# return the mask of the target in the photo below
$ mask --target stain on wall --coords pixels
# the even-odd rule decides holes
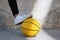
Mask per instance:
[[[48,14],[45,20],[45,22],[43,28],[46,29],[60,29],[60,0],[54,0],[49,13]]]

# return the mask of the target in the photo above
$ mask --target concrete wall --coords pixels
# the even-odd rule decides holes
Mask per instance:
[[[16,29],[20,29],[20,25],[14,25],[14,18],[12,14],[11,10],[8,3],[8,0],[0,0],[0,16],[2,16],[2,17],[0,17],[1,20],[0,21],[2,21],[2,22],[0,22],[0,28],[2,29],[2,28],[5,28],[5,26],[2,25],[6,25],[7,28],[12,28],[12,29],[15,29],[16,28]],[[35,3],[36,1],[36,0],[17,0],[17,5],[18,5],[19,12],[21,14],[31,13],[32,10]],[[4,20],[2,21],[2,20]],[[4,22],[3,22],[4,21]],[[7,23],[6,22],[7,22]]]
[[[60,29],[60,0],[53,0],[53,5],[52,3],[51,9],[47,16],[45,20],[45,23],[43,27],[46,29]]]
[[[51,5],[50,12],[49,13],[47,12],[47,14],[44,14],[44,12],[43,12],[45,9],[42,12],[40,11],[40,13],[37,14],[37,10],[39,9],[39,10],[41,10],[41,9],[39,9],[39,8],[36,10],[34,7],[35,7],[35,4],[36,4],[37,0],[17,0],[17,4],[18,4],[19,12],[21,15],[22,13],[24,14],[24,13],[32,13],[34,15],[34,18],[36,18],[41,24],[42,25],[41,27],[45,28],[45,29],[50,29],[51,28],[51,29],[60,29],[60,0],[54,0],[52,6]],[[0,28],[5,28],[5,26],[2,25],[6,25],[6,27],[8,27],[8,28],[16,28],[17,29],[17,28],[20,29],[20,25],[18,25],[16,26],[16,25],[15,26],[13,22],[14,22],[14,18],[10,9],[9,4],[8,4],[8,0],[0,0],[0,15],[1,17],[0,17],[0,20],[1,22],[0,22]],[[42,6],[41,7],[39,6],[41,8]],[[33,10],[33,9],[35,9]],[[34,11],[35,10],[35,12]],[[45,12],[46,13],[46,11]],[[38,15],[40,15],[38,16]],[[40,2],[39,2],[40,3]],[[49,2],[48,2],[49,3]],[[38,12],[39,12],[39,11]],[[44,23],[44,24],[43,24]],[[43,25],[42,24],[43,24]]]

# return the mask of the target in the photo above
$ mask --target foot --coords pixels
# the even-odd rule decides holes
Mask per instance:
[[[14,23],[17,25],[17,24],[21,24],[25,19],[33,17],[32,16],[32,14],[21,14],[23,15],[18,14],[15,19]]]

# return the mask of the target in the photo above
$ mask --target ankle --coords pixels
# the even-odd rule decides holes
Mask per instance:
[[[18,13],[14,15],[14,18],[17,18],[15,17],[19,14]]]

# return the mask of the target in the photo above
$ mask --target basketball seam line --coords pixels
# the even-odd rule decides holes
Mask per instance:
[[[40,31],[38,30],[33,30],[22,27],[24,29],[32,31]]]
[[[31,23],[37,26],[38,29],[41,29],[38,27],[39,26],[31,22],[23,22],[26,23]]]
[[[38,32],[33,35],[35,35],[39,33],[39,30]]]

